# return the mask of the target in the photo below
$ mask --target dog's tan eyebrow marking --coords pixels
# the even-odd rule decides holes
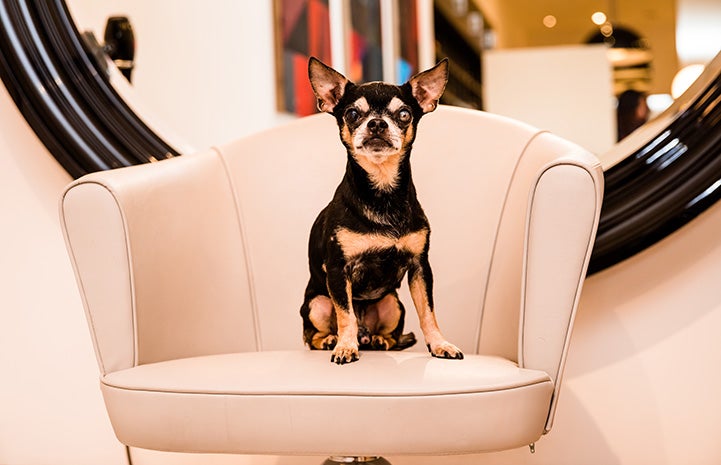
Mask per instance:
[[[358,233],[342,227],[336,231],[336,237],[345,257],[348,258],[354,257],[368,251],[395,248],[400,251],[405,251],[415,255],[420,255],[425,249],[427,240],[428,232],[425,228],[402,236],[398,238],[386,235],[373,233],[367,234]]]
[[[368,102],[365,97],[361,97],[355,101],[354,104],[361,112],[366,113],[370,110],[370,106]]]
[[[397,97],[393,97],[393,98],[388,105],[388,110],[392,113],[394,113],[402,108],[405,104],[401,99]]]

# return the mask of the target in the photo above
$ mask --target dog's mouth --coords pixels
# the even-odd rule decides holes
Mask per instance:
[[[363,140],[362,145],[363,148],[373,151],[383,151],[389,148],[393,148],[393,144],[389,141],[379,136],[372,136]]]

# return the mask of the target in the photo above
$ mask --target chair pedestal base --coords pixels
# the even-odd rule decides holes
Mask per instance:
[[[332,456],[325,461],[322,465],[332,465],[353,464],[376,465],[391,465],[389,461],[382,457],[346,457]]]

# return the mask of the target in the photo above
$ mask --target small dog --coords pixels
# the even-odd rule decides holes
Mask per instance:
[[[463,359],[462,352],[442,336],[435,318],[432,289],[433,281],[428,258],[430,226],[418,200],[411,177],[410,154],[419,120],[424,114],[435,110],[448,80],[448,62],[445,58],[434,67],[414,76],[401,87],[377,81],[356,86],[341,74],[312,56],[309,61],[309,78],[321,111],[332,114],[337,120],[341,140],[347,151],[346,172],[331,201],[319,214],[310,231],[309,252],[310,277],[301,309],[304,342],[312,349],[332,350],[331,362],[342,364],[359,360],[359,349],[400,350],[416,343],[414,334],[402,334],[405,310],[398,298],[397,291],[406,272],[412,297],[428,349],[434,357]]]

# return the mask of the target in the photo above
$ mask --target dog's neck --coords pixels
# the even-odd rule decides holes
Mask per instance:
[[[368,160],[361,157],[355,157],[349,151],[345,176],[362,200],[374,203],[383,198],[401,198],[411,195],[410,189],[412,182],[410,164],[410,148],[405,151],[391,156],[381,164],[375,164]]]
[[[380,225],[394,229],[400,228],[404,229],[416,196],[415,188],[412,179],[410,165],[410,150],[408,150],[400,161],[394,187],[379,189],[368,174],[349,152],[344,184],[346,188],[344,195],[347,199],[347,207],[357,215]]]

